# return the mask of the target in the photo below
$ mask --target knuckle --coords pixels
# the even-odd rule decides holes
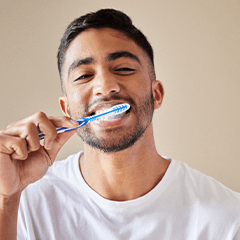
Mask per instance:
[[[66,122],[70,120],[71,119],[67,116],[64,116],[62,117],[63,121],[67,121]]]
[[[36,130],[36,125],[34,123],[30,122],[31,123],[27,123],[25,126],[25,130],[28,132],[32,132],[35,128]]]
[[[40,146],[40,144],[35,144],[37,145],[33,145],[29,150],[29,151],[34,152],[38,150],[39,150]]]
[[[8,132],[9,130],[10,129],[14,127],[15,123],[14,122],[10,124],[5,128],[1,130],[0,129],[0,134],[3,134]]]
[[[7,129],[13,127],[15,124],[15,122],[13,122],[9,124],[6,128]]]
[[[26,147],[27,145],[27,143],[25,139],[21,138],[16,138],[15,142],[16,146],[17,146],[21,149]]]
[[[39,113],[38,111],[35,115],[37,119],[41,120],[46,118],[47,117],[45,113],[41,111]]]
[[[50,138],[54,138],[55,139],[57,135],[57,132],[55,128],[51,128],[53,129],[49,130],[49,136]]]
[[[8,135],[8,131],[9,132],[7,128],[0,130],[0,135]]]

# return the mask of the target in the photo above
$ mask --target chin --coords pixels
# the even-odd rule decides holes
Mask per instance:
[[[123,130],[119,131],[119,129],[117,134],[116,135],[116,130],[112,129],[108,129],[107,132],[108,137],[103,137],[101,134],[101,137],[97,137],[96,135],[91,132],[87,131],[89,132],[84,131],[83,133],[78,133],[78,134],[86,144],[95,149],[97,149],[105,153],[112,153],[122,151],[131,147],[142,137],[144,132],[145,132],[146,128],[138,127],[138,128],[134,130],[131,133],[121,134]],[[112,137],[108,135],[114,135],[117,137]]]

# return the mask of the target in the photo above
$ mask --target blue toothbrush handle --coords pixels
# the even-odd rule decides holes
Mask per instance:
[[[61,133],[71,131],[79,128],[87,124],[89,120],[85,118],[81,118],[83,119],[78,119],[76,120],[79,124],[80,125],[74,128],[61,127],[56,129],[57,131],[57,133]],[[43,140],[45,136],[41,131],[39,134],[40,141],[41,140]]]
[[[113,107],[107,111],[103,113],[87,117],[78,119],[76,120],[79,124],[79,126],[74,128],[61,127],[56,129],[58,134],[59,133],[60,133],[69,131],[77,129],[87,124],[88,123],[96,120],[102,116],[112,113],[117,114],[126,111],[130,108],[130,105],[128,104],[120,104]],[[39,133],[39,136],[40,140],[44,139],[44,135],[45,136],[43,133]]]

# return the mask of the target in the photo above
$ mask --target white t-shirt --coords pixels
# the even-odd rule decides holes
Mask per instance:
[[[55,162],[43,178],[27,187],[22,194],[20,203],[18,219],[18,240],[76,240],[80,239],[89,240],[138,240],[142,239],[153,240],[240,240],[240,194],[227,188],[215,180],[189,167],[184,163],[172,160],[164,177],[154,189],[145,195],[135,200],[119,202],[104,199],[89,187],[82,178],[79,168],[79,157],[81,153],[69,156],[66,160]]]

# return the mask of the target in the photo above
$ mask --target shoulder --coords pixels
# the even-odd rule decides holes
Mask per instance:
[[[171,164],[166,174],[168,175],[167,180],[167,189],[168,199],[175,199],[174,203],[178,206],[185,215],[192,214],[193,218],[196,222],[197,229],[206,233],[215,231],[220,236],[228,236],[228,234],[236,232],[240,227],[240,193],[233,191],[215,179],[197,170],[190,167],[186,164],[179,161],[171,160]],[[224,237],[220,239],[228,239]]]
[[[186,194],[192,198],[194,202],[198,204],[199,210],[203,213],[205,212],[208,217],[211,218],[211,214],[217,216],[222,216],[221,217],[240,219],[240,193],[234,191],[224,185],[215,179],[197,170],[190,167],[186,164],[178,161],[174,161],[178,173],[177,177],[182,189]]]
[[[232,190],[221,183],[212,177],[205,174],[197,170],[190,167],[185,163],[178,161],[174,161],[175,166],[178,170],[178,176],[181,182],[185,184],[185,186],[189,187],[194,193],[195,194],[201,198],[205,199],[208,198],[214,198],[219,199],[221,196],[222,200],[225,200],[230,199],[228,200],[236,201],[240,203],[240,193],[237,192]]]

